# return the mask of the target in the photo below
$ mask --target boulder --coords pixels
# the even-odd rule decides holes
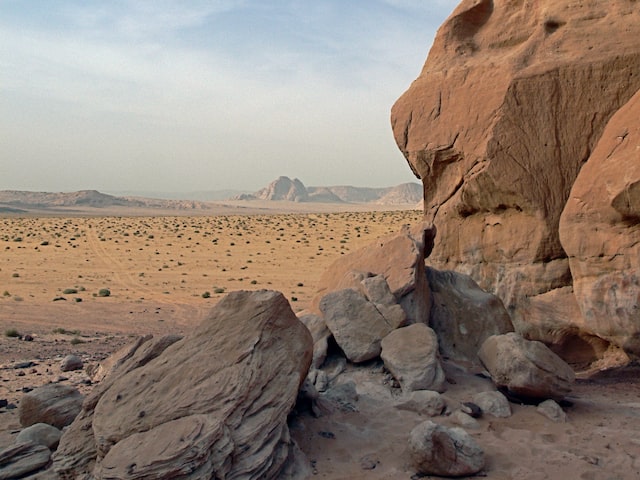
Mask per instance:
[[[565,0],[518,2],[503,0],[463,0],[440,28],[420,75],[392,107],[391,122],[395,139],[415,175],[423,180],[425,220],[437,226],[439,240],[429,258],[430,265],[441,270],[453,270],[468,274],[484,289],[499,296],[512,317],[516,330],[523,332],[529,319],[520,310],[521,301],[573,283],[569,263],[559,233],[560,218],[578,174],[600,140],[608,120],[640,89],[640,23],[637,18],[637,5],[626,0],[613,0],[606,4]],[[615,188],[611,195],[624,213],[628,210],[625,192],[632,194],[636,180],[630,180],[628,189]],[[589,197],[600,203],[600,188]],[[605,247],[603,263],[609,256],[614,247]],[[591,288],[579,286],[586,297]],[[630,152],[637,145],[628,141]],[[571,236],[576,240],[590,235]]]
[[[60,367],[61,371],[65,372],[79,370],[83,369],[83,362],[81,358],[75,355],[66,355],[61,362]]]
[[[445,375],[441,365],[438,353],[438,340],[434,331],[430,328],[423,324],[415,324],[395,330],[385,337],[381,342],[382,350],[381,357],[386,367],[400,384],[404,393],[416,390],[427,390],[444,391]]]
[[[473,402],[481,409],[483,413],[489,414],[495,417],[504,418],[510,417],[512,413],[508,399],[501,393],[497,391],[489,391],[487,392],[482,392],[478,393],[473,396]]]
[[[96,478],[232,478],[275,478],[296,459],[294,443],[290,436],[286,420],[311,363],[313,343],[310,333],[296,317],[284,296],[277,292],[261,290],[252,292],[242,291],[230,293],[216,305],[204,322],[185,338],[165,348],[152,358],[148,355],[156,346],[150,341],[144,343],[99,385],[100,391],[85,402],[82,414],[64,435],[54,458],[54,469],[64,477],[90,475]],[[85,447],[86,442],[93,444],[93,449]]]
[[[39,445],[43,445],[53,451],[57,449],[62,433],[59,429],[44,423],[36,423],[24,429],[17,435],[15,443],[31,443]]]
[[[47,465],[50,462],[51,452],[46,446],[28,442],[26,443],[18,443],[0,451],[0,480],[11,480],[21,478],[29,474],[36,472]]]
[[[451,477],[473,475],[480,471],[485,466],[485,457],[483,451],[472,437],[461,428],[448,428],[437,424],[431,421],[425,421],[417,426],[411,431],[409,441],[409,451],[412,463],[419,474],[426,475],[451,476]]]
[[[396,302],[403,308],[408,323],[428,323],[431,302],[430,293],[426,280],[424,261],[431,251],[436,231],[432,226],[420,225],[412,229],[405,225],[400,233],[383,237],[361,249],[339,258],[323,273],[318,283],[318,291],[311,303],[310,311],[320,313],[319,305],[322,298],[329,293],[338,290],[349,288],[360,291],[364,294],[362,282],[366,277],[377,275],[383,276]]]
[[[405,311],[397,302],[391,291],[387,282],[383,275],[374,275],[364,278],[361,282],[366,298],[375,305],[376,308],[385,319],[392,329],[403,327],[407,325],[408,320]]]
[[[571,391],[571,386],[575,379],[575,375],[572,369],[560,358],[541,342],[527,340],[515,333],[509,333],[502,335],[491,336],[483,344],[479,352],[479,358],[489,373],[496,386],[507,389],[509,393],[527,400],[561,399]]]
[[[561,423],[567,422],[567,415],[563,410],[558,403],[550,399],[540,403],[536,408],[537,412],[546,417],[554,422]]]
[[[360,293],[353,289],[344,289],[330,292],[321,299],[319,307],[322,312],[324,319],[336,342],[349,360],[356,363],[370,360],[379,356],[381,351],[381,340],[391,331],[391,327],[376,308],[374,304],[370,302]]]
[[[23,395],[18,412],[21,426],[26,427],[38,423],[45,423],[53,426],[59,429],[71,424],[81,410],[84,397],[76,388],[60,384],[45,384]]]
[[[510,317],[499,298],[481,289],[473,279],[467,275],[451,271],[440,271],[427,267],[426,272],[433,299],[430,317],[430,325],[437,334],[440,351],[443,355],[454,360],[478,363],[477,352],[484,341],[490,336],[510,332],[514,330]]]
[[[402,410],[412,411],[420,415],[424,415],[432,417],[442,415],[446,408],[446,403],[443,397],[438,392],[429,390],[418,390],[410,393],[408,397],[395,405],[395,408]]]
[[[569,259],[575,296],[582,315],[576,318],[575,325],[616,345],[635,358],[640,358],[640,168],[638,145],[640,141],[640,90],[612,117],[589,159],[580,171],[560,219],[560,239]]]

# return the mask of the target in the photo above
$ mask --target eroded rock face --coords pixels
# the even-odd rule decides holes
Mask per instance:
[[[633,96],[640,86],[640,14],[636,4],[623,0],[602,3],[547,0],[532,2],[512,2],[504,0],[463,0],[440,29],[421,74],[393,107],[391,121],[396,141],[415,174],[423,180],[426,220],[437,225],[439,239],[428,261],[438,269],[469,273],[483,288],[497,294],[509,310],[518,330],[526,330],[526,319],[519,309],[520,300],[572,284],[569,264],[558,233],[559,219],[581,166],[587,161],[611,116]],[[632,210],[635,180],[630,181],[627,188],[618,188],[611,199],[622,211]],[[576,290],[600,289],[583,281]]]
[[[640,91],[612,117],[594,151],[575,181],[560,221],[560,239],[569,257],[575,295],[583,317],[575,323],[581,328],[594,333],[621,347],[629,354],[640,357]]]
[[[66,477],[90,474],[97,478],[163,478],[177,476],[184,478],[276,478],[294,452],[286,421],[311,362],[313,343],[310,333],[296,317],[285,298],[279,293],[270,291],[232,292],[214,308],[208,318],[191,334],[167,347],[156,356],[143,362],[144,350],[152,350],[152,342],[145,342],[115,371],[106,378],[108,384],[98,396],[86,400],[82,414],[64,435],[54,461],[55,470]],[[84,461],[80,457],[92,454],[94,458]]]

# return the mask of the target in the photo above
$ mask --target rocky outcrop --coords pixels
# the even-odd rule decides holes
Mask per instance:
[[[569,197],[581,198],[578,187],[569,195],[582,167],[592,154],[611,116],[627,102],[640,87],[640,25],[637,6],[625,0],[615,0],[604,5],[597,2],[572,3],[567,1],[508,2],[504,0],[463,0],[439,30],[421,74],[392,108],[391,119],[395,140],[416,175],[423,180],[426,218],[437,226],[439,239],[429,260],[435,268],[470,274],[482,288],[498,294],[511,314],[516,329],[525,333],[536,309],[523,312],[523,301],[572,284],[572,277],[584,262],[578,251],[590,257],[592,253],[579,245],[562,244],[559,232],[560,218]],[[616,327],[609,314],[596,306],[599,296],[614,309],[626,309],[632,303],[611,301],[613,284],[622,297],[631,298],[636,287],[628,265],[633,242],[619,239],[610,247],[601,248],[600,234],[591,236],[602,251],[601,264],[622,250],[623,254],[611,263],[611,270],[619,268],[625,273],[598,283],[591,271],[609,267],[592,261],[588,272],[576,280],[576,294],[583,312],[594,316],[586,319],[601,331]],[[631,238],[637,180],[627,177],[605,198],[595,200],[616,214],[616,228],[607,228],[613,239],[615,230]],[[629,154],[636,146],[624,131],[615,131],[601,148],[606,158],[620,136],[621,156],[627,141]],[[631,313],[622,313],[622,328],[629,327]],[[571,234],[574,242],[581,242],[585,234]],[[571,250],[571,272],[565,249]],[[567,211],[564,217],[570,223],[576,224]],[[583,299],[593,295],[592,305]]]
[[[54,469],[66,478],[90,474],[95,478],[165,478],[179,476],[183,478],[277,478],[289,460],[296,465],[297,450],[290,437],[286,421],[311,362],[312,338],[308,331],[298,320],[283,295],[270,291],[232,292],[214,308],[207,319],[191,334],[158,352],[152,340],[144,342],[105,379],[106,384],[84,403],[82,413],[64,434],[54,460]]]
[[[612,117],[588,161],[581,170],[574,184],[560,220],[560,238],[569,258],[575,296],[582,315],[575,323],[580,329],[591,332],[620,346],[629,354],[640,357],[640,91]]]
[[[528,401],[534,401],[550,399],[562,400],[570,391],[575,378],[574,372],[568,365],[541,342],[527,340],[515,333],[509,333],[489,337],[483,344],[479,352],[479,358],[488,371],[497,387],[506,389],[509,393]]]
[[[255,198],[263,200],[282,201],[303,202],[308,200],[308,193],[306,188],[302,182],[296,178],[292,180],[285,176],[281,176],[266,187],[255,193]]]

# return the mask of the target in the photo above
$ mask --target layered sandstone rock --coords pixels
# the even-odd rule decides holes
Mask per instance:
[[[582,169],[573,187],[561,218],[560,229],[562,244],[569,256],[575,294],[582,316],[579,326],[619,345],[630,354],[640,357],[640,91],[612,117],[589,160]]]
[[[507,306],[518,330],[527,332],[528,322],[539,310],[527,310],[522,301],[572,284],[568,261],[558,233],[559,219],[578,173],[590,156],[611,116],[633,96],[640,86],[640,10],[634,2],[615,0],[605,3],[540,0],[536,2],[509,2],[505,0],[464,0],[440,29],[420,75],[393,107],[391,119],[396,141],[415,174],[423,180],[426,220],[436,224],[439,237],[429,261],[437,268],[468,273],[484,288],[498,294]],[[609,205],[620,217],[632,218],[636,187],[633,179],[626,190],[618,188]],[[591,295],[587,290],[607,289],[578,280],[576,291],[579,299]],[[598,311],[580,300],[583,312]],[[626,297],[635,288],[629,276]],[[544,319],[553,325],[554,310]],[[579,264],[572,259],[573,274]]]
[[[304,462],[296,461],[299,453],[288,433],[287,418],[311,363],[312,339],[308,331],[296,317],[285,298],[276,291],[232,292],[214,308],[209,316],[192,334],[167,346],[165,342],[145,341],[105,379],[106,385],[85,401],[82,413],[64,434],[54,460],[54,468],[64,479],[89,475],[93,478],[277,478],[285,468],[304,468]]]

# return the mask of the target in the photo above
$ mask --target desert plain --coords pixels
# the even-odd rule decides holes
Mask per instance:
[[[194,327],[227,292],[242,289],[271,289],[283,292],[297,314],[305,309],[315,294],[315,284],[324,270],[342,255],[366,246],[380,236],[399,231],[403,225],[420,223],[424,213],[416,210],[374,211],[368,210],[331,212],[316,206],[314,212],[279,209],[198,215],[152,214],[148,212],[114,212],[107,216],[96,216],[94,212],[64,216],[5,216],[0,221],[0,397],[17,406],[23,393],[46,382],[60,382],[76,386],[84,394],[93,388],[84,372],[60,372],[60,359],[69,354],[79,355],[87,365],[96,364],[141,334],[184,334]],[[485,416],[468,430],[487,453],[487,466],[479,475],[491,479],[607,479],[628,480],[640,478],[640,383],[637,366],[618,371],[602,372],[590,377],[580,376],[565,408],[569,421],[556,423],[537,413],[535,406],[511,404],[513,415],[507,419]],[[388,478],[419,478],[411,468],[406,448],[409,431],[427,418],[414,411],[397,408],[399,392],[391,387],[380,359],[357,367],[348,363],[342,376],[358,385],[358,397],[353,409],[326,410],[317,418],[307,413],[292,420],[291,433],[312,463],[315,477],[331,479]],[[450,414],[475,393],[494,389],[490,381],[461,366],[446,362],[447,390],[444,395]],[[20,430],[17,409],[0,409],[0,450],[11,444]],[[435,420],[453,427],[453,416],[443,415]],[[12,367],[27,360],[34,364],[23,370]]]

